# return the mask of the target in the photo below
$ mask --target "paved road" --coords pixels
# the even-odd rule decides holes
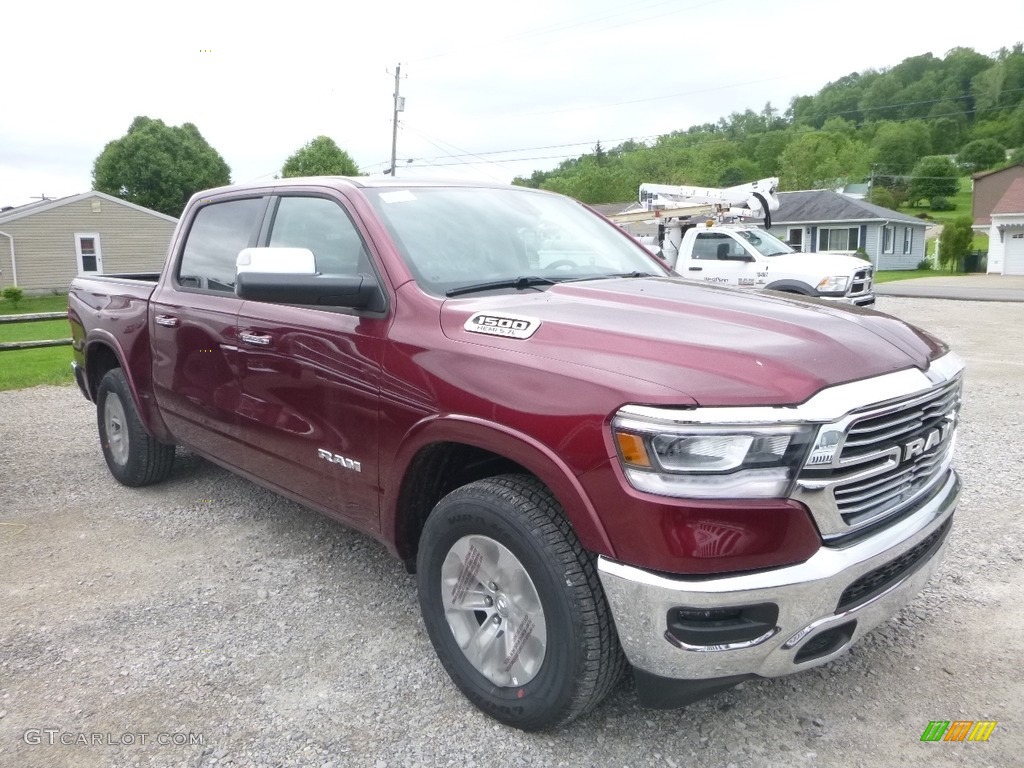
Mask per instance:
[[[1024,276],[1013,276],[973,274],[967,275],[918,278],[875,285],[875,293],[880,296],[891,296],[986,301],[1024,302]]]

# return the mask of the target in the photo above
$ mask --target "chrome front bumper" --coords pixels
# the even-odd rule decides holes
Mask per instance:
[[[937,568],[946,550],[948,536],[928,555],[886,585],[884,590],[843,610],[836,610],[846,589],[862,577],[897,560],[941,529],[952,516],[959,498],[960,482],[951,469],[937,492],[914,513],[845,547],[823,547],[804,563],[756,573],[697,580],[659,575],[600,556],[599,574],[614,617],[622,647],[633,667],[658,677],[691,680],[749,675],[775,677],[817,666],[837,657],[868,632],[891,617],[920,591]],[[668,617],[675,608],[718,609],[767,603],[778,605],[778,618],[774,630],[748,642],[714,646],[695,646],[679,643],[668,631]],[[798,662],[796,655],[827,633],[840,637],[841,645]]]

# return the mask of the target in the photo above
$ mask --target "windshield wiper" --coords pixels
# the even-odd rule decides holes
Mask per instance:
[[[623,273],[605,273],[568,279],[561,282],[577,282],[591,280],[619,278],[633,278],[656,277],[652,274],[646,272],[634,271]]]
[[[542,285],[553,285],[560,281],[538,276],[523,276],[517,278],[463,286],[447,290],[445,296],[452,297],[470,293],[503,288],[513,288],[520,290]]]

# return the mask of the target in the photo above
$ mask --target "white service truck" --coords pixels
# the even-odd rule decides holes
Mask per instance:
[[[874,304],[872,264],[862,259],[844,254],[798,252],[766,230],[749,224],[728,222],[728,218],[761,217],[770,228],[771,212],[780,208],[776,191],[779,179],[770,178],[725,189],[646,184],[640,186],[640,209],[609,217],[621,225],[633,222],[657,222],[657,235],[641,237],[641,241],[662,258],[682,277],[706,283],[740,288],[773,290],[840,301],[861,306]]]

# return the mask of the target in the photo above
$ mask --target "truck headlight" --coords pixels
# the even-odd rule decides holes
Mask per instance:
[[[822,279],[817,286],[817,291],[825,293],[845,293],[850,279],[848,276],[832,276]]]
[[[621,464],[628,480],[638,490],[661,495],[694,498],[775,498],[788,496],[798,468],[806,456],[812,433],[812,427],[801,425],[732,425],[726,426],[687,424],[620,413],[613,419],[612,426]]]

